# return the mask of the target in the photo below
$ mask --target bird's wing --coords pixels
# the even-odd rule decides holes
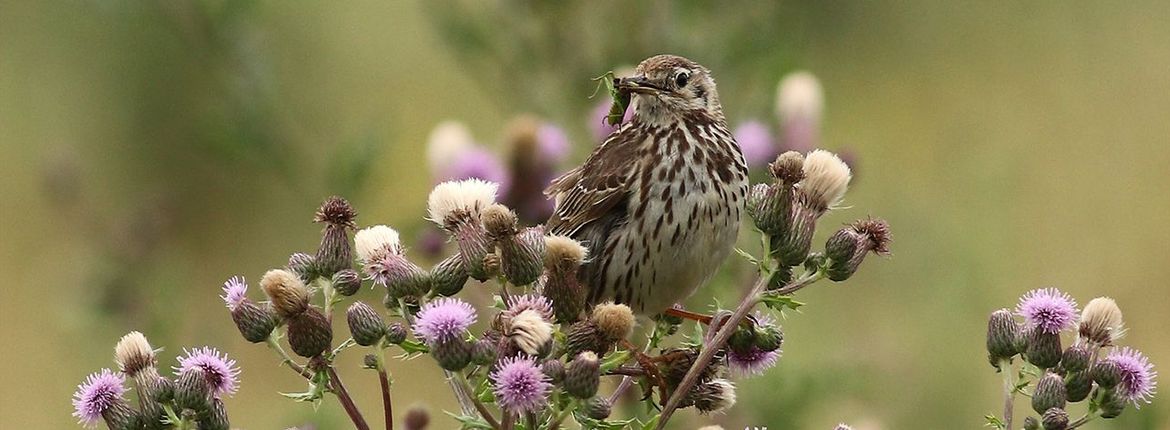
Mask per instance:
[[[628,123],[610,137],[592,153],[585,163],[554,180],[544,193],[555,199],[554,213],[546,224],[546,229],[553,234],[573,236],[583,227],[609,214],[627,200],[630,190],[630,185],[638,159],[638,146],[644,136]]]

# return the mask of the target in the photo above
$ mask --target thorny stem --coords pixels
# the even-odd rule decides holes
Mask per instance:
[[[390,381],[385,364],[383,348],[385,347],[385,337],[378,342],[375,354],[377,370],[381,388],[384,411],[385,430],[393,430],[393,413],[392,400],[390,390]]]
[[[493,429],[498,430],[502,428],[500,422],[496,420],[488,408],[474,396],[468,396],[473,405],[473,412],[478,412],[491,427]],[[464,375],[458,372],[451,372],[447,371],[449,383],[454,387],[459,387],[457,392],[471,393],[470,384]]]
[[[365,420],[351,398],[342,381],[331,364],[326,368],[334,391],[346,412],[349,416],[358,430],[369,430],[369,427]]]
[[[503,421],[501,425],[501,430],[513,430],[515,423],[515,415],[509,412],[504,411],[503,416]]]
[[[1000,360],[1000,371],[1003,375],[1004,393],[1004,409],[1003,413],[1005,429],[1010,430],[1012,429],[1015,386],[1013,379],[1010,359]]]
[[[265,340],[266,344],[278,354],[283,359],[282,364],[286,365],[291,369],[307,379],[312,379],[312,373],[294,361],[277,341],[275,334],[270,336]]]

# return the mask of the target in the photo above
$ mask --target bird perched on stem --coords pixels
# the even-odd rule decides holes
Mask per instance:
[[[632,95],[633,118],[614,132],[581,165],[553,181],[545,193],[555,199],[556,207],[545,227],[550,233],[572,237],[586,246],[590,257],[578,274],[590,304],[611,300],[629,305],[637,314],[654,315],[689,296],[715,273],[735,244],[748,187],[747,165],[739,147],[727,126],[710,70],[686,58],[672,55],[659,55],[646,59],[636,67],[634,76],[615,80],[617,90]]]

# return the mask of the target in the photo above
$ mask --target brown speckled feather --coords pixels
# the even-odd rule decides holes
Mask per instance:
[[[545,227],[549,233],[577,237],[581,230],[622,206],[628,197],[631,176],[637,172],[635,168],[638,161],[637,146],[645,136],[628,123],[613,134],[593,152],[584,164],[555,179],[544,193],[556,200],[556,208]]]

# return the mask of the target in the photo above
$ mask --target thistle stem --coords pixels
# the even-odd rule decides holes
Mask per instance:
[[[287,365],[291,369],[307,379],[312,379],[312,373],[294,361],[283,348],[279,343],[274,335],[270,335],[266,340],[266,344],[278,354],[283,360],[281,364]]]
[[[468,396],[473,406],[473,411],[478,412],[491,427],[492,429],[499,430],[502,428],[500,422],[495,419],[490,410],[474,396]],[[448,375],[448,379],[453,388],[457,387],[457,392],[470,393],[471,391],[470,384],[464,375],[461,373],[445,371]]]
[[[574,399],[567,404],[565,408],[558,412],[558,413],[550,423],[547,429],[552,430],[559,429],[560,425],[577,406],[577,401]]]
[[[1069,430],[1075,429],[1084,425],[1090,422],[1099,415],[1087,413],[1075,421],[1070,423],[1067,428]]]
[[[370,430],[368,425],[353,401],[339,376],[331,364],[326,368],[330,379],[330,384],[346,412],[358,430]]]
[[[385,337],[378,342],[375,354],[377,370],[381,389],[384,410],[385,430],[393,430],[393,413],[392,400],[390,390],[390,381],[385,364],[384,355]]]
[[[1005,429],[1012,430],[1013,416],[1014,397],[1015,391],[1015,384],[1013,380],[1011,364],[1010,359],[1000,360],[1000,371],[1003,375],[1004,393],[1004,409],[1003,413]]]

